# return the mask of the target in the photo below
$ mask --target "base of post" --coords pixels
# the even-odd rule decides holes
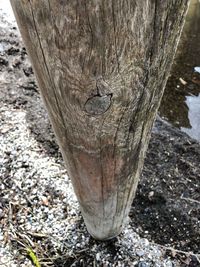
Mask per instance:
[[[121,234],[122,231],[125,225],[127,225],[129,221],[128,213],[129,209],[129,204],[125,209],[125,213],[123,209],[121,212],[114,216],[109,216],[109,214],[103,216],[103,214],[98,213],[91,214],[84,212],[84,208],[81,207],[81,205],[80,204],[81,210],[81,211],[87,230],[89,233],[95,240],[104,241],[110,240]]]
[[[108,241],[118,236],[122,231],[122,227],[121,226],[120,230],[114,233],[109,236],[110,235],[102,236],[102,235],[100,236],[91,232],[87,229],[89,233],[95,240],[104,241]]]
[[[95,240],[104,241],[110,240],[114,238],[120,234],[122,232],[124,224],[124,221],[120,220],[117,224],[115,220],[114,224],[109,221],[109,220],[103,219],[99,222],[93,223],[89,223],[87,219],[86,219],[83,215],[87,230],[89,233]]]

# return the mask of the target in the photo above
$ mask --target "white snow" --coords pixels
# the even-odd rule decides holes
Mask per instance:
[[[200,126],[199,128],[200,120],[200,115],[199,111],[200,103],[200,94],[197,96],[186,96],[186,103],[188,107],[189,111],[188,112],[188,117],[190,122],[191,128],[189,128],[181,127],[181,130],[185,132],[192,137],[198,140],[200,140]]]
[[[196,67],[195,66],[194,71],[200,73],[200,67]]]
[[[12,24],[15,23],[15,19],[11,5],[9,0],[0,0],[0,16],[3,17],[4,17],[4,19],[8,22]]]

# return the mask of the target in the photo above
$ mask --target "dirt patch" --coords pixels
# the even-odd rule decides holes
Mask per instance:
[[[200,237],[199,233],[200,225],[200,174],[199,169],[200,149],[199,145],[196,141],[189,138],[184,134],[166,124],[161,121],[157,121],[155,125],[145,163],[144,169],[137,193],[136,199],[134,200],[131,211],[132,225],[138,228],[140,234],[145,237],[157,243],[164,245],[169,245],[182,250],[193,251],[198,253],[200,249]]]

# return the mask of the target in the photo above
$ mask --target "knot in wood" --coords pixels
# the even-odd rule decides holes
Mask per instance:
[[[111,102],[112,94],[106,94],[108,95],[99,96],[101,95],[96,95],[88,99],[86,103],[85,104],[85,109],[88,114],[93,115],[100,115],[106,112],[109,108],[111,104]]]

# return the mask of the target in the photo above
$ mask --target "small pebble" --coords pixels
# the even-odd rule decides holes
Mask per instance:
[[[99,261],[100,261],[100,255],[102,254],[98,253],[96,255],[96,260]]]
[[[173,267],[173,263],[169,260],[166,260],[163,265],[163,267]]]
[[[142,261],[140,262],[139,262],[137,267],[149,267],[149,266],[146,262]]]
[[[137,250],[136,253],[139,257],[142,257],[144,255],[144,251],[142,250]]]

